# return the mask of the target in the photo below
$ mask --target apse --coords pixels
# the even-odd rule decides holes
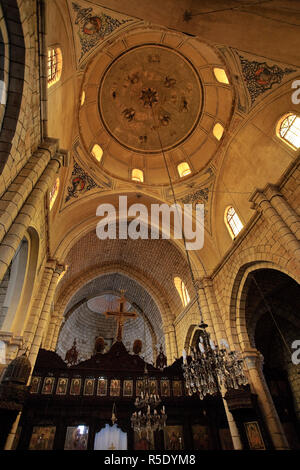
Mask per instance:
[[[129,277],[117,273],[113,273],[96,278],[85,285],[70,299],[65,312],[65,321],[61,329],[56,350],[57,354],[64,360],[67,352],[72,346],[75,338],[78,352],[78,361],[87,360],[94,354],[95,338],[102,336],[105,344],[104,353],[108,351],[115,340],[117,331],[117,323],[115,319],[106,317],[104,312],[118,309],[118,303],[122,290],[127,300],[125,307],[126,311],[135,311],[138,316],[134,319],[130,319],[124,324],[122,341],[128,351],[132,352],[133,342],[139,338],[143,344],[141,354],[147,362],[154,363],[161,344],[165,351],[165,345],[161,314],[157,305],[148,292],[138,283]]]

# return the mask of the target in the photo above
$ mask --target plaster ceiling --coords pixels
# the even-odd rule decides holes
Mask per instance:
[[[151,46],[138,47],[119,56],[109,67],[102,80],[99,96],[99,106],[101,118],[107,130],[120,144],[133,151],[149,153],[161,152],[161,142],[164,150],[173,148],[186,139],[197,123],[201,112],[202,104],[202,94],[200,80],[196,70],[179,54],[166,47]]]

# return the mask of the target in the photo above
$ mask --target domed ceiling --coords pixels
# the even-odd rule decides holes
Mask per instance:
[[[169,184],[168,172],[174,181],[181,179],[176,168],[182,162],[187,162],[191,170],[191,176],[206,168],[222,142],[214,136],[213,129],[216,123],[220,124],[225,131],[229,128],[233,107],[233,91],[230,83],[220,83],[216,78],[213,71],[214,67],[226,68],[217,50],[193,38],[181,34],[149,27],[148,29],[138,27],[123,34],[116,40],[98,50],[87,67],[83,79],[81,91],[86,96],[79,109],[79,132],[80,144],[88,157],[88,165],[120,180],[131,180],[131,172],[134,167],[144,171],[144,184],[159,186]],[[102,160],[98,163],[92,155],[92,149],[95,144],[99,144],[103,151]]]
[[[152,153],[161,152],[161,142],[164,150],[170,149],[181,143],[193,130],[198,121],[202,106],[202,95],[200,79],[196,71],[188,61],[181,55],[168,48],[155,46],[141,46],[123,54],[114,61],[105,73],[100,87],[99,100],[99,109],[101,118],[108,132],[122,145],[130,150],[139,152]]]

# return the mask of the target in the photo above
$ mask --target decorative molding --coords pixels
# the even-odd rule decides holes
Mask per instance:
[[[109,36],[124,25],[131,24],[136,21],[132,18],[128,18],[115,12],[112,17],[109,10],[101,8],[96,10],[88,4],[84,2],[76,3],[78,2],[72,2],[70,8],[72,13],[75,36],[75,44],[78,43],[79,53],[78,61],[80,62],[84,57],[89,52],[100,43],[104,41]]]
[[[70,184],[67,189],[67,195],[64,202],[68,202],[72,198],[77,198],[81,195],[89,191],[94,188],[100,188],[90,176],[80,167],[76,161],[74,161],[73,171],[72,172]]]
[[[253,105],[255,101],[260,95],[269,90],[276,84],[280,84],[282,82],[284,75],[292,73],[297,71],[294,69],[286,68],[282,68],[277,65],[269,65],[265,62],[260,62],[253,60],[251,61],[242,56],[243,55],[238,54],[240,61],[242,70],[242,74],[246,83],[247,88],[251,99],[251,104]]]

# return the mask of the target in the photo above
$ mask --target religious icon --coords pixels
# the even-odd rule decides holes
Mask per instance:
[[[37,427],[33,427],[33,430],[29,446],[29,450],[52,450],[53,446],[56,427],[52,426],[39,426]]]
[[[68,378],[59,378],[58,381],[56,392],[57,395],[65,395],[67,391]]]
[[[88,396],[93,395],[94,391],[94,379],[87,378],[89,379],[85,379],[84,390],[83,394]]]
[[[124,380],[123,385],[123,396],[126,397],[131,397],[133,394],[133,380]]]
[[[31,394],[35,394],[38,393],[41,380],[41,377],[39,377],[33,376],[31,380],[30,388],[30,392]]]
[[[81,384],[81,379],[79,378],[73,378],[71,382],[70,393],[70,395],[78,395],[80,394]]]
[[[192,425],[192,429],[193,441],[194,450],[210,450],[211,448],[211,443],[209,434],[209,430],[208,426],[196,424]]]
[[[112,379],[110,383],[110,396],[119,396],[120,394],[120,380],[118,379]]]
[[[106,396],[107,394],[107,379],[103,378],[99,378],[98,380],[97,391],[97,396]]]
[[[255,422],[248,422],[244,423],[249,444],[250,449],[253,450],[265,450],[265,446],[260,430],[258,422],[254,421]]]
[[[66,437],[65,441],[64,450],[85,450],[87,449],[88,439],[89,427],[84,425],[78,425],[80,426],[72,427],[67,427]]]
[[[54,377],[46,377],[44,380],[44,382],[41,394],[52,394],[54,385]]]
[[[179,425],[175,425],[173,426],[166,426],[164,429],[164,434],[165,450],[182,450],[183,448],[183,427]]]
[[[168,397],[170,396],[170,381],[167,379],[163,379],[160,381],[161,395],[161,396]]]
[[[155,379],[149,379],[149,381],[150,393],[154,395],[154,394],[156,395],[158,394],[157,385],[157,380]]]
[[[182,383],[183,382],[174,380],[172,386],[173,384],[173,395],[174,397],[178,397],[183,395],[182,388]]]
[[[140,433],[136,432],[134,432],[134,450],[153,450],[155,449],[154,442],[154,435],[152,431],[147,432],[146,430],[142,430]]]
[[[144,383],[142,379],[137,379],[136,382],[136,396],[141,396],[141,394],[143,390]]]

